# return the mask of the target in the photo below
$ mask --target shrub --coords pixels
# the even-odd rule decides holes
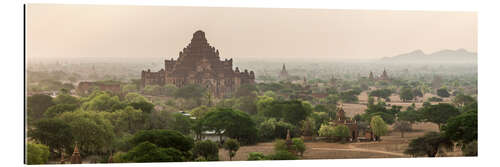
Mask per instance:
[[[321,125],[320,130],[319,128],[318,134],[323,137],[327,137],[330,141],[333,141],[335,135],[334,131],[334,127],[330,126],[326,124],[322,124],[324,125]]]
[[[116,152],[118,153],[114,153],[112,157],[112,162],[115,163],[123,163],[130,162],[125,158],[126,154],[127,153],[121,152]]]
[[[431,102],[441,102],[444,100],[442,98],[436,97],[432,97],[428,98],[428,101]]]
[[[146,141],[139,144],[130,150],[123,158],[128,161],[137,162],[173,162],[186,161],[183,157],[182,152],[176,149],[171,147],[167,148],[162,148],[150,142]]]
[[[28,142],[27,145],[27,162],[29,165],[36,164],[45,164],[48,162],[49,154],[50,156],[49,148],[46,146],[45,145]]]
[[[441,88],[437,90],[437,95],[441,97],[449,97],[450,95],[447,89],[445,88]]]
[[[300,153],[300,156],[303,156],[304,151],[305,153],[306,147],[303,140],[300,138],[293,138],[292,140],[297,152]]]
[[[250,152],[248,155],[248,160],[265,160],[267,159],[265,155],[263,153],[259,152]]]
[[[226,141],[223,146],[226,151],[227,149],[230,159],[231,161],[232,159],[236,154],[237,150],[239,149],[240,145],[238,141],[234,139],[230,139]]]
[[[170,130],[145,130],[137,132],[131,140],[131,144],[134,145],[134,146],[146,141],[150,142],[160,147],[166,148],[171,147],[172,147],[180,151],[186,152],[190,150],[193,146],[193,139],[190,137],[185,136],[180,133],[181,132]]]
[[[334,127],[334,136],[343,143],[347,141],[345,140],[350,136],[348,127],[344,125],[338,125]]]
[[[272,160],[294,160],[298,159],[298,157],[290,152],[285,150],[280,150],[282,151],[278,151],[273,154],[269,155],[269,159]]]
[[[285,151],[287,150],[287,146],[285,142],[285,140],[279,139],[278,139],[274,141],[274,149],[276,152],[279,151]]]
[[[209,140],[205,140],[195,143],[193,150],[193,153],[196,158],[200,157],[200,156],[204,158],[205,160],[210,161],[216,161],[219,159],[218,154],[218,146],[216,143]]]

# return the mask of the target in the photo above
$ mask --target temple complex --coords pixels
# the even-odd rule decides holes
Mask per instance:
[[[330,121],[330,125],[336,126],[339,125],[344,125],[347,127],[348,127],[350,133],[349,133],[351,137],[350,138],[351,141],[355,141],[358,139],[359,133],[358,124],[356,120],[348,119],[347,120],[345,114],[342,103],[337,109],[336,118],[337,119]]]
[[[370,71],[369,76],[369,80],[376,81],[380,81],[378,80],[385,81],[390,81],[390,79],[385,68],[384,69],[384,70],[382,74],[378,77],[375,77],[373,73],[373,72]]]
[[[180,51],[177,59],[164,60],[165,65],[164,68],[156,72],[153,72],[149,69],[141,72],[141,87],[143,88],[148,85],[158,85],[162,86],[166,84],[172,84],[179,88],[189,84],[194,84],[199,85],[205,88],[214,96],[219,98],[231,96],[242,84],[254,84],[255,76],[253,71],[243,70],[242,71],[237,67],[233,70],[233,59],[227,59],[221,60],[219,56],[220,52],[208,43],[203,31],[196,31],[187,47]]]

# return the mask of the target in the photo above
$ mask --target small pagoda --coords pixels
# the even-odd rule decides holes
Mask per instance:
[[[80,164],[82,163],[79,151],[77,145],[78,144],[75,144],[74,151],[71,157],[71,164]]]

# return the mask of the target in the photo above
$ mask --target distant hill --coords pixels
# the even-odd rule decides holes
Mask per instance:
[[[380,60],[386,62],[399,63],[467,63],[467,64],[471,63],[477,64],[477,53],[471,52],[464,49],[459,49],[457,50],[443,50],[429,54],[425,54],[422,50],[416,50],[410,53],[402,54],[392,57],[385,57]]]

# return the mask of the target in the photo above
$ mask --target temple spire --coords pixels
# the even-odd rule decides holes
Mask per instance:
[[[80,155],[77,145],[77,144],[76,142],[74,149],[74,151],[71,157],[71,164],[81,164],[81,162],[82,164]]]

